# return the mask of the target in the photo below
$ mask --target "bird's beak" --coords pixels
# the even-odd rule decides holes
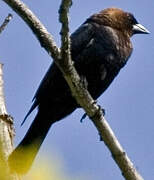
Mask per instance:
[[[139,24],[135,24],[134,26],[133,24],[133,33],[136,34],[149,34],[150,33],[143,25]]]

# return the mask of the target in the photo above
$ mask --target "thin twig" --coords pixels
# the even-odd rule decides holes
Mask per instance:
[[[70,46],[70,42],[69,25],[69,19],[68,15],[69,11],[69,7],[72,5],[72,1],[70,0],[62,0],[62,1],[59,11],[59,21],[61,22],[62,26],[60,34],[61,34],[61,52],[64,65],[66,64],[67,66],[68,64],[72,63],[71,57]],[[69,60],[69,63],[68,62]]]
[[[12,14],[8,14],[8,15],[5,19],[3,23],[0,27],[0,33],[2,33],[2,32],[6,27],[12,18],[13,17]]]
[[[80,80],[80,78],[75,69],[71,60],[70,49],[69,29],[68,26],[68,14],[69,8],[71,4],[71,0],[62,0],[60,11],[60,20],[62,24],[62,28],[61,32],[62,38],[62,42],[61,51],[57,48],[54,42],[52,37],[45,28],[29,9],[19,0],[2,0],[5,2],[15,11],[19,14],[32,30],[40,42],[40,43],[54,59],[56,63],[60,69],[63,73],[64,77],[69,85],[71,89],[73,95],[76,99],[79,104],[83,107],[87,114],[92,120],[99,132],[103,140],[110,150],[113,157],[117,163],[120,168],[122,173],[126,180],[143,180],[143,179],[133,166],[132,162],[130,160],[121,146],[110,127],[102,115],[102,111],[99,107],[95,102],[88,92],[83,86]],[[64,63],[63,61],[62,57],[64,58]],[[64,67],[61,66],[64,64]]]

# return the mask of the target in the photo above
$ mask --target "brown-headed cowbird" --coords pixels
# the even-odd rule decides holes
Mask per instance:
[[[141,33],[146,34],[150,32],[140,24],[139,24],[132,14],[117,8],[109,8],[90,16],[71,36],[71,55],[78,73],[83,80],[88,90],[94,99],[97,99],[108,87],[119,72],[121,68],[125,65],[132,52],[132,45],[130,39],[132,35]],[[60,71],[54,62],[53,62],[36,93],[33,104],[26,117],[38,106],[38,112],[33,122],[24,138],[13,152],[9,158],[10,167],[19,173],[25,173],[30,167],[34,159],[52,124],[60,120],[74,111],[79,106],[74,98],[72,97],[71,92]],[[28,147],[34,147],[30,157],[28,157]]]

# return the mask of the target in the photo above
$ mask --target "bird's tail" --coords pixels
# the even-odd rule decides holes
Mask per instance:
[[[27,172],[30,168],[36,156],[38,151],[39,151],[40,147],[44,140],[52,123],[54,123],[50,118],[46,118],[46,115],[39,112],[38,113],[35,118],[27,133],[24,138],[21,142],[15,149],[9,157],[9,159],[8,160],[11,171],[14,171],[19,174],[23,174]]]

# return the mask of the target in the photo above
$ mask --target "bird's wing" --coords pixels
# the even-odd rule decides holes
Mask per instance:
[[[32,111],[38,106],[40,101],[41,101],[42,97],[44,97],[50,86],[50,89],[55,88],[55,84],[53,81],[56,79],[61,78],[59,71],[56,66],[54,62],[50,67],[46,74],[41,82],[41,83],[37,91],[36,92],[32,101],[33,101],[33,104],[28,112],[25,117],[21,125],[23,125],[25,121]],[[93,33],[94,32],[92,24],[88,23],[85,23],[79,27],[71,36],[71,44],[72,44],[71,48],[71,52],[73,56],[74,57],[81,53],[83,49],[87,46],[91,39],[92,39]],[[59,82],[56,82],[56,87],[58,83]],[[52,83],[53,85],[50,84]]]
[[[71,37],[71,53],[73,57],[77,57],[85,48],[90,42],[93,37],[93,36],[95,32],[94,31],[94,26],[90,23],[86,23],[86,22],[80,26],[71,36],[70,39]]]
[[[48,86],[49,82],[48,81],[52,78],[53,72],[52,74],[52,70],[54,67],[53,63],[49,68],[47,72],[41,82],[39,87],[36,92],[32,100],[33,103],[30,109],[26,115],[24,119],[21,124],[21,126],[22,126],[27,118],[35,108],[39,105],[39,100],[37,99],[41,99],[39,97],[41,96],[43,91],[45,91],[45,90]]]
[[[29,110],[21,124],[21,127],[23,125],[27,118],[31,113],[37,106],[38,105],[35,100],[30,109],[31,110]]]

